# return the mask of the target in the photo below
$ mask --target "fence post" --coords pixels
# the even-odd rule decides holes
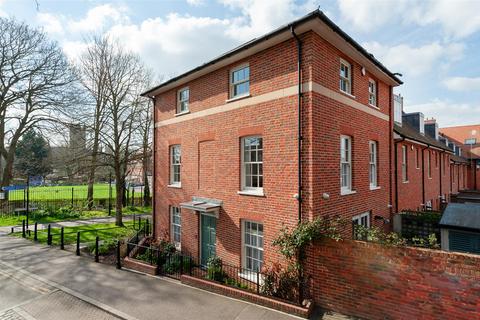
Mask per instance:
[[[29,219],[29,177],[27,177],[27,183],[26,200],[26,211],[27,227],[28,229]]]
[[[61,227],[61,231],[60,248],[62,250],[64,250],[64,227]]]
[[[38,237],[37,232],[38,224],[39,223],[35,222],[34,229],[34,241],[38,241]]]
[[[193,259],[190,255],[189,257],[189,275],[192,276],[193,272],[192,273],[193,269]]]
[[[74,187],[72,187],[71,190],[71,205],[73,209],[74,203]]]
[[[138,220],[138,230],[140,230],[142,226],[141,225],[141,217],[139,217]]]
[[[134,198],[135,190],[134,188],[136,187],[133,187],[132,190],[131,205],[132,206],[134,207],[135,205]]]
[[[184,257],[181,253],[180,255],[180,274],[181,276],[184,272]]]
[[[25,227],[25,220],[22,220],[22,237],[25,238],[26,238]]]
[[[14,227],[11,227],[11,232],[13,235],[14,231]]]
[[[99,263],[99,238],[100,237],[96,236],[95,241],[95,262]]]
[[[258,295],[260,292],[260,274],[258,270],[256,272],[256,289]]]
[[[51,226],[49,223],[48,227],[47,240],[47,245],[51,245],[52,244],[51,231]]]
[[[77,232],[76,250],[76,255],[79,256],[80,256],[80,232]]]
[[[146,230],[145,233],[147,237],[149,234],[149,221],[147,218],[145,221],[145,228]]]
[[[120,248],[120,240],[117,240],[116,255],[117,260],[116,267],[117,269],[121,269],[121,265]]]
[[[135,212],[134,214],[133,212],[133,229],[135,230],[136,216]]]
[[[161,272],[161,267],[160,254],[160,250],[157,249],[157,274],[159,274],[160,276]]]

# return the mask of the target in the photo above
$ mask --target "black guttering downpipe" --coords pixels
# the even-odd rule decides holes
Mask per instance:
[[[155,241],[156,233],[156,204],[155,200],[156,188],[155,189],[156,183],[156,164],[155,166],[156,160],[156,129],[155,125],[156,113],[156,101],[155,97],[148,97],[152,99],[153,107],[153,138],[152,153],[153,169],[152,188],[153,192],[151,193],[152,201],[152,229],[153,231],[152,236]]]
[[[398,143],[405,141],[405,137],[402,137],[401,140],[394,141],[394,166],[395,166],[394,170],[395,182],[394,180],[395,188],[395,212],[398,213],[399,211],[399,202],[398,198],[399,194],[398,189]]]
[[[302,43],[298,36],[294,30],[295,26],[290,24],[290,30],[297,43],[297,62],[298,84],[298,91],[297,95],[298,103],[298,152],[298,189],[297,193],[298,207],[298,223],[301,223],[302,219],[302,139],[303,141],[302,132],[302,110],[301,106],[302,100],[302,76],[301,71],[302,61],[301,57],[302,53]]]

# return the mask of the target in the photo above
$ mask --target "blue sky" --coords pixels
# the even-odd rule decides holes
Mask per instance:
[[[404,96],[406,111],[423,111],[426,117],[435,117],[442,126],[480,123],[480,65],[478,56],[480,45],[480,0],[465,1],[461,0],[328,0],[172,0],[166,1],[142,0],[136,1],[0,0],[0,16],[9,16],[42,28],[61,45],[68,56],[74,60],[86,45],[85,40],[92,34],[106,33],[118,39],[127,47],[140,55],[159,77],[165,79],[179,74],[204,62],[238,45],[308,13],[319,6],[329,17],[393,71],[402,73],[405,84],[395,90]]]

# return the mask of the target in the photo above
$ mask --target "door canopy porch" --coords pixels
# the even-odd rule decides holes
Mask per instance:
[[[223,203],[223,201],[215,199],[196,197],[192,197],[192,201],[180,203],[180,207],[191,210],[197,211],[203,214],[213,216],[218,219],[220,209]]]

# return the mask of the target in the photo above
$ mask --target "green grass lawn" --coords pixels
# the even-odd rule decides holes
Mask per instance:
[[[30,214],[29,219],[29,224],[40,223],[49,223],[62,221],[69,220],[83,220],[108,216],[108,210],[93,210],[91,211],[79,211],[79,216],[74,218],[67,218],[55,215],[38,217],[34,212]],[[7,226],[13,226],[22,224],[22,220],[26,219],[25,215],[15,216],[9,215],[0,216],[0,227]],[[152,212],[152,207],[127,207],[122,210],[123,215],[144,214],[148,214]],[[115,211],[116,210],[112,209],[112,217],[115,216]]]
[[[100,241],[107,241],[129,237],[133,236],[136,232],[133,228],[133,222],[125,222],[123,227],[116,227],[114,223],[89,225],[74,227],[64,227],[64,244],[67,245],[76,243],[77,232],[80,232],[80,243],[93,243],[97,235]],[[60,245],[60,240],[61,228],[51,228],[52,240],[52,245]],[[38,232],[38,239],[39,243],[46,244],[47,242],[47,229]],[[19,237],[22,237],[22,232],[17,232],[12,235]],[[33,230],[29,239],[33,240],[34,235]]]
[[[33,187],[29,188],[29,198],[31,201],[62,200],[67,200],[72,199],[72,188],[73,190],[73,200],[86,200],[88,185],[80,185],[78,186],[50,186]],[[94,199],[109,199],[109,184],[94,184]],[[11,201],[23,201],[26,196],[24,190],[13,190],[9,191],[8,198]],[[135,192],[134,197],[138,199],[138,198],[142,197],[142,193],[137,190]],[[115,185],[112,185],[112,198],[116,197]]]

